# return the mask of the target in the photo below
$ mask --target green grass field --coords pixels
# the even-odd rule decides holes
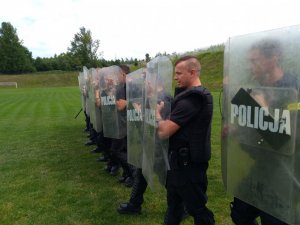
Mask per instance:
[[[17,82],[19,88],[46,87],[54,87],[77,86],[78,84],[78,72],[72,71],[73,72],[59,71],[51,71],[47,72],[38,72],[29,74],[9,75],[0,75],[0,82]],[[3,88],[2,86],[1,89]]]
[[[79,91],[78,87],[26,88],[0,88],[0,152],[0,178],[1,182],[0,189],[0,225],[69,225],[96,225],[121,224],[136,225],[147,224],[151,225],[162,224],[166,205],[165,192],[155,193],[150,190],[146,191],[142,214],[137,216],[119,215],[116,211],[117,206],[129,198],[130,190],[117,182],[116,178],[110,176],[103,171],[104,163],[95,162],[98,156],[89,152],[94,148],[83,146],[87,140],[86,135],[83,131],[84,125],[84,118],[82,112],[76,120],[74,117],[81,107]],[[215,212],[216,224],[222,225],[232,224],[229,215],[229,203],[231,198],[226,195],[223,187],[221,175],[220,138],[220,115],[218,103],[218,93],[214,93],[215,101],[212,141],[213,152],[209,170],[209,186],[208,190],[209,202],[208,206]],[[181,224],[193,224],[191,217]]]

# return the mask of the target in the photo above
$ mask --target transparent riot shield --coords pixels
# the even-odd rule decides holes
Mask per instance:
[[[222,108],[221,113],[221,121],[223,129],[222,128],[221,137],[222,141],[221,142],[222,147],[227,145],[227,141],[228,139],[226,138],[227,132],[228,117],[224,116],[223,115],[223,114],[227,115],[228,111],[228,105],[224,104],[224,102],[227,102],[228,95],[228,73],[229,67],[228,69],[229,61],[229,56],[228,58],[229,52],[229,46],[228,41],[225,45],[224,52],[224,56],[223,83],[223,88],[222,92],[223,102],[222,106],[219,106]],[[222,179],[224,186],[225,190],[227,190],[227,152],[225,151],[221,151],[221,165]]]
[[[85,87],[84,85],[85,100],[84,98],[85,103],[85,107],[86,113],[89,117],[90,116],[89,107],[89,103],[87,102],[89,102],[88,98],[89,100],[88,92],[89,80],[88,73],[89,75],[89,71],[84,65],[83,69],[84,83]]]
[[[100,97],[100,89],[99,85],[100,77],[100,70],[99,68],[97,69],[92,69],[92,81],[93,93],[94,99],[93,97],[94,103],[94,108],[95,112],[94,125],[93,123],[94,128],[98,133],[102,131],[102,115],[100,107],[101,106]]]
[[[300,69],[299,64],[300,54],[300,26],[292,27],[230,38],[226,45],[224,72],[223,118],[222,131],[222,160],[223,178],[227,192],[240,199],[289,224],[300,224],[300,216],[299,150],[299,119],[299,81]]]
[[[126,85],[127,107],[127,153],[128,163],[132,164],[138,168],[142,168],[143,141],[143,129],[144,107],[144,94],[146,71],[143,67],[140,69],[135,71],[127,75],[126,80]]]
[[[161,56],[163,57],[158,57],[150,61],[147,65],[147,72],[145,86],[145,109],[144,132],[144,150],[142,166],[142,172],[150,187],[154,190],[165,184],[167,171],[169,167],[167,154],[168,150],[168,140],[163,140],[159,139],[157,132],[155,111],[156,112],[157,105],[164,101],[164,107],[161,112],[163,119],[168,119],[170,113],[172,96],[171,98],[173,68],[172,64],[168,57]]]
[[[88,72],[88,102],[87,102],[89,110],[90,122],[92,125],[95,130],[96,119],[95,104],[95,99],[93,83],[93,78],[92,74],[95,69],[91,68]]]
[[[83,72],[79,72],[78,78],[78,82],[81,96],[82,109],[85,111],[85,92],[84,94],[85,82]]]
[[[126,124],[126,109],[118,109],[118,102],[126,99],[125,86],[125,75],[118,66],[112,66],[110,67],[104,68],[100,70],[100,79],[101,101],[101,106],[104,136],[106,137],[120,139],[125,137],[127,129]]]

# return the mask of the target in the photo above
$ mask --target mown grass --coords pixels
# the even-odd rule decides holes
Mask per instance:
[[[90,153],[91,147],[85,147],[86,135],[83,131],[84,125],[84,118],[82,113],[77,119],[73,119],[81,105],[78,87],[53,87],[51,88],[10,88],[0,89],[0,125],[1,129],[0,136],[0,221],[0,225],[27,225],[31,224],[46,225],[60,224],[65,225],[88,225],[127,224],[134,225],[149,224],[153,225],[162,224],[166,205],[165,190],[157,194],[147,189],[142,215],[132,216],[119,215],[116,211],[116,207],[122,202],[128,200],[131,190],[117,183],[116,178],[110,176],[103,171],[104,164],[96,162],[97,156]],[[218,102],[219,93],[214,93],[215,99],[212,140],[212,158],[210,162],[208,195],[209,199],[209,206],[215,214],[217,224],[225,225],[232,224],[229,215],[229,204],[230,198],[226,195],[222,184],[220,154],[220,116]],[[188,218],[181,224],[192,224],[192,218]]]
[[[17,82],[19,88],[46,87],[57,87],[74,86],[78,86],[78,72],[54,71],[51,71],[47,72],[38,72],[29,74],[11,75],[0,75],[0,82]]]

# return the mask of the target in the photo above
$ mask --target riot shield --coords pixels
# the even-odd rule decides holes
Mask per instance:
[[[228,63],[229,57],[228,58],[229,52],[229,46],[228,41],[225,45],[224,52],[224,59],[223,80],[223,88],[222,92],[223,102],[227,102],[228,95],[228,73],[229,67],[228,69],[229,61]],[[223,116],[223,112],[226,115],[228,112],[228,105],[224,104],[222,104],[221,109],[222,107],[221,116],[221,125],[223,128],[221,133],[221,137],[222,141],[221,142],[221,146],[226,146],[227,144],[227,140],[226,136],[227,134],[227,130],[228,118],[225,116]],[[222,179],[224,186],[225,190],[227,190],[227,152],[225,151],[221,151],[221,165]]]
[[[300,54],[300,26],[286,28],[230,38],[226,47],[224,70],[224,84],[225,90],[223,100],[222,149],[222,154],[226,156],[222,158],[222,171],[227,192],[240,199],[289,224],[300,224],[299,159],[299,136],[296,132],[300,129],[299,122],[298,104],[299,98],[299,83],[300,69],[299,64]]]
[[[126,85],[127,107],[127,151],[128,163],[137,167],[138,168],[142,168],[143,140],[143,129],[144,107],[144,94],[146,70],[142,68],[127,75],[126,80]]]
[[[88,73],[89,75],[89,71],[84,65],[83,70],[83,74],[85,82],[84,81],[85,85],[84,91],[85,95],[85,107],[86,113],[88,116],[88,117],[90,116],[89,107],[89,102],[88,98],[89,100],[88,92],[89,80]]]
[[[92,82],[93,94],[94,108],[95,112],[94,125],[93,123],[94,128],[98,133],[102,131],[102,115],[100,107],[101,106],[100,99],[100,89],[99,85],[100,77],[100,70],[99,68],[97,69],[92,69]]]
[[[90,120],[91,125],[92,123],[94,130],[95,128],[96,120],[95,103],[95,99],[93,83],[93,78],[92,74],[94,69],[92,68],[88,70],[88,87],[87,85],[88,93],[88,101],[87,101],[89,112]]]
[[[167,171],[169,169],[168,158],[168,140],[160,140],[157,133],[155,113],[157,105],[164,101],[164,107],[161,112],[163,119],[168,119],[171,108],[171,100],[173,67],[171,62],[168,57],[160,56],[150,61],[147,65],[147,72],[145,86],[145,108],[144,131],[144,151],[142,165],[142,172],[151,189],[156,189],[165,184]]]
[[[126,109],[119,110],[117,106],[118,102],[122,99],[126,99],[125,86],[124,74],[118,66],[112,66],[110,67],[104,68],[100,70],[100,80],[99,85],[100,83],[101,97],[101,106],[104,136],[106,137],[120,139],[125,137],[127,129],[126,124]]]
[[[85,112],[85,81],[84,77],[83,72],[79,72],[78,78],[79,90],[80,88],[81,98],[82,108]]]

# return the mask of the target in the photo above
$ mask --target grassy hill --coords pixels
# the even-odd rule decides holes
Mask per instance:
[[[0,82],[17,82],[18,86],[19,87],[23,88],[42,87],[55,87],[74,86],[78,86],[78,72],[53,71],[49,71],[51,72],[40,72],[28,74],[16,75],[0,75]]]
[[[209,52],[201,53],[197,54],[197,58],[200,60],[202,67],[201,75],[201,79],[202,83],[212,91],[218,91],[222,88],[223,68],[224,56],[223,51],[219,51],[215,52]]]
[[[17,75],[0,75],[0,82],[17,82],[19,87],[25,88],[30,87],[53,87],[74,86],[78,86],[78,81],[77,77],[79,72],[52,71],[48,72],[41,72],[29,74]],[[223,51],[211,51],[213,52],[206,51],[208,52],[201,52],[196,53],[196,56],[200,61],[202,65],[202,71],[201,80],[206,87],[213,91],[219,91],[222,87],[223,65]]]

